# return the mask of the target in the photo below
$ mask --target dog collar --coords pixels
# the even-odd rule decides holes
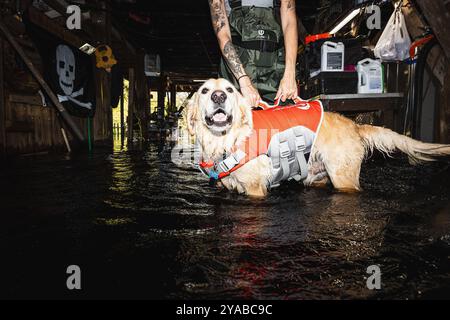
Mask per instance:
[[[246,153],[239,149],[238,149],[234,152],[233,152],[228,156],[224,155],[224,160],[219,162],[210,161],[208,162],[203,161],[199,163],[198,167],[202,173],[203,173],[211,179],[215,180],[219,180],[224,178],[228,176],[244,164],[240,164],[246,157]]]

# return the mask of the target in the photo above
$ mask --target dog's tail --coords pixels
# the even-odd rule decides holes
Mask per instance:
[[[398,150],[408,155],[411,164],[417,164],[429,161],[435,161],[437,157],[443,157],[450,156],[450,145],[424,143],[399,134],[389,129],[367,125],[359,125],[358,127],[359,133],[363,140],[365,146],[367,150],[372,152],[376,149],[388,155],[389,155]]]

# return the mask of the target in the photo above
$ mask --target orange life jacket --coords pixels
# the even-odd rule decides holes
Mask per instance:
[[[273,169],[275,176],[277,169],[283,169],[280,178],[274,180],[284,180],[293,177],[297,180],[303,180],[306,176],[306,160],[299,158],[300,165],[292,167],[296,158],[310,153],[313,146],[323,118],[323,107],[321,101],[306,101],[296,98],[294,104],[285,106],[270,106],[264,103],[260,104],[260,109],[252,111],[253,121],[253,132],[240,146],[235,146],[232,154],[224,156],[224,160],[218,163],[212,162],[201,162],[198,167],[213,180],[219,180],[226,177],[260,155],[266,154],[272,158]],[[290,172],[293,168],[302,172],[297,174]],[[290,164],[290,170],[285,166]],[[275,158],[280,157],[280,162]]]

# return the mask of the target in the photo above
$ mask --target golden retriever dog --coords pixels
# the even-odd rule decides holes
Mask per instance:
[[[360,125],[341,115],[329,112],[325,112],[321,127],[310,155],[308,166],[308,175],[304,182],[305,186],[325,186],[330,182],[338,190],[346,192],[356,192],[361,190],[360,183],[360,172],[362,163],[368,153],[376,149],[388,155],[398,150],[407,154],[412,164],[428,161],[432,161],[436,157],[450,155],[450,145],[429,144],[414,140],[385,128],[368,125]],[[210,79],[202,85],[198,91],[189,102],[186,111],[186,122],[189,133],[195,136],[202,150],[202,157],[208,161],[220,161],[225,153],[233,153],[233,146],[238,146],[252,133],[252,109],[243,97],[230,82],[224,79]],[[251,196],[262,197],[267,194],[269,182],[272,174],[271,165],[271,159],[265,155],[260,155],[226,177],[220,181],[228,189],[237,191]]]

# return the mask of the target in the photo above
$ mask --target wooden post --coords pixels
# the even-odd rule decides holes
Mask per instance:
[[[444,81],[444,86],[441,92],[440,98],[439,113],[439,125],[437,126],[439,129],[438,136],[439,134],[439,143],[450,143],[450,71],[448,71]]]
[[[25,63],[32,74],[43,89],[49,97],[52,102],[63,119],[77,139],[84,143],[85,139],[83,135],[67,111],[58,99],[35,66],[25,53],[22,48],[17,42],[6,27],[0,19],[0,29],[4,34],[6,38],[10,43]]]
[[[160,78],[160,84],[158,92],[158,106],[157,104],[158,126],[162,127],[164,121],[165,109],[166,82],[166,78],[167,77],[162,74]]]
[[[3,38],[0,37],[0,152],[2,155],[6,154],[6,140],[5,123],[5,119],[6,101],[4,91],[4,61],[3,57],[4,47],[4,43]]]
[[[111,90],[111,75],[104,69],[95,68],[96,90],[97,104],[96,109],[96,113],[93,119],[93,135],[95,141],[105,141],[111,144],[113,139],[112,126]],[[96,3],[102,10],[97,10],[92,13],[92,21],[96,21],[94,31],[93,37],[96,41],[96,45],[110,45],[111,41],[111,14],[107,6],[107,2],[103,0],[97,0]]]
[[[147,83],[147,79],[145,74],[144,65],[144,61],[145,51],[140,50],[136,56],[136,69],[135,73],[136,81],[136,99],[135,97],[136,105],[136,113],[140,120],[141,134],[144,141],[147,141],[149,137],[149,127],[148,129],[149,119],[150,100],[149,89]]]
[[[176,92],[177,94],[176,88],[176,84],[173,83],[171,86],[170,91],[170,112],[173,113],[177,111],[176,100]]]
[[[125,128],[124,109],[124,93],[123,90],[120,99],[120,130],[122,145],[124,140],[125,134]]]
[[[144,71],[145,92],[145,103],[144,116],[146,120],[147,139],[151,138],[150,137],[150,127],[151,107],[151,87],[150,78],[146,76]]]
[[[105,116],[107,125],[106,132],[106,137],[112,145],[113,141],[112,133],[113,113],[111,103],[111,89],[112,77],[110,73],[107,73],[105,79],[105,85],[107,88],[105,98]],[[103,5],[105,10],[105,43],[111,46],[112,40],[112,14],[110,2],[105,0]]]
[[[134,69],[130,68],[129,71],[129,86],[128,107],[128,123],[127,127],[128,130],[127,135],[128,143],[132,143],[133,137],[134,114],[134,88],[135,82]]]

